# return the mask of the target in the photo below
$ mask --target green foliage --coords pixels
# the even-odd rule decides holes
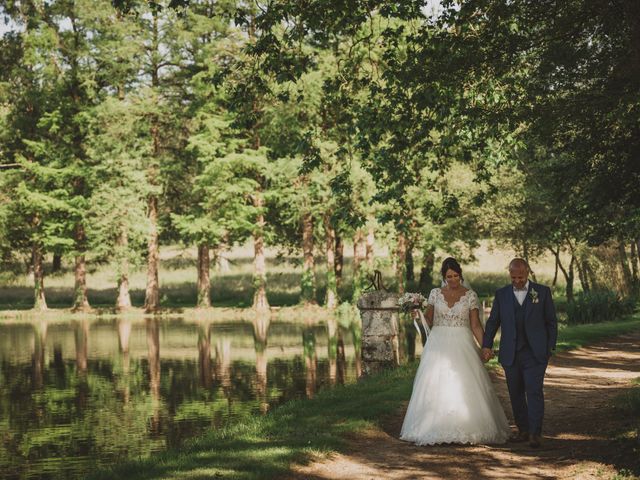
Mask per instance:
[[[588,324],[612,321],[626,314],[632,313],[635,308],[635,299],[631,298],[622,299],[616,292],[606,290],[602,291],[581,292],[577,295],[575,301],[567,304],[567,321],[568,325]]]

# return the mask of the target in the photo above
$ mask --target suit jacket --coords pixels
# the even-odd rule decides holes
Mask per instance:
[[[555,350],[557,338],[557,320],[555,308],[552,298],[551,291],[548,287],[529,281],[529,288],[523,304],[525,308],[525,327],[528,343],[536,359],[540,362],[546,362]],[[499,327],[501,330],[501,335],[498,361],[503,365],[509,366],[514,363],[516,350],[516,335],[515,304],[517,300],[514,294],[512,285],[507,285],[496,292],[490,315],[486,323],[482,346],[486,348],[493,348],[494,338]]]

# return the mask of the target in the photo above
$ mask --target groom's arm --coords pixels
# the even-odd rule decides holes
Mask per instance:
[[[544,319],[547,332],[548,345],[547,346],[547,353],[550,357],[555,351],[558,332],[556,311],[552,297],[551,289],[547,287],[547,298],[544,305]]]
[[[498,293],[496,292],[489,317],[486,323],[485,328],[482,345],[483,348],[492,349],[495,336],[500,325],[500,310],[498,298]]]

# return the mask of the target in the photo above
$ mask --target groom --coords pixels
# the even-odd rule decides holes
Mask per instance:
[[[543,381],[548,361],[555,349],[557,337],[557,320],[550,288],[528,281],[529,267],[526,261],[520,258],[514,258],[508,266],[512,284],[499,289],[496,293],[489,318],[487,320],[483,340],[482,357],[485,362],[491,358],[494,339],[499,327],[501,327],[501,338],[498,358],[504,369],[514,417],[519,431],[511,440],[516,441],[528,441],[532,448],[540,447],[544,408]]]

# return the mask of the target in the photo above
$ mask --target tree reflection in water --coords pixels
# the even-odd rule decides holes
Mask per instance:
[[[149,381],[149,386],[152,402],[152,413],[150,421],[150,432],[153,436],[161,435],[161,414],[160,379],[161,370],[160,357],[159,330],[158,318],[146,318],[146,332],[148,355]]]
[[[307,398],[313,398],[316,392],[317,380],[317,364],[318,362],[316,348],[316,338],[312,322],[306,322],[305,327],[302,333],[303,343],[303,352],[305,363],[305,391]]]
[[[117,321],[118,335],[118,341],[119,351],[121,354],[121,372],[118,390],[122,392],[122,397],[125,404],[129,403],[130,395],[130,379],[129,375],[130,371],[130,362],[129,345],[132,326],[131,318],[122,318]]]
[[[33,353],[32,356],[32,374],[33,388],[38,390],[42,388],[44,383],[43,381],[45,358],[45,348],[47,333],[47,328],[48,326],[46,320],[41,320],[34,325],[33,347],[32,348]]]
[[[0,324],[0,439],[0,473],[8,478],[82,478],[95,464],[102,465],[128,458],[138,458],[168,447],[178,447],[184,439],[269,410],[289,399],[314,396],[318,388],[355,380],[359,367],[359,317],[288,322],[265,315],[253,315],[247,320],[221,321],[209,319],[122,318],[94,320],[82,319]]]
[[[267,312],[256,312],[253,322],[253,333],[256,362],[256,373],[255,386],[256,396],[258,400],[260,411],[266,413],[269,407],[267,391],[267,368],[268,364],[267,347],[267,341],[270,322],[270,314]]]
[[[198,320],[198,362],[200,378],[200,383],[203,388],[207,390],[211,390],[213,383],[213,375],[211,357],[211,325],[209,321],[205,319]]]

